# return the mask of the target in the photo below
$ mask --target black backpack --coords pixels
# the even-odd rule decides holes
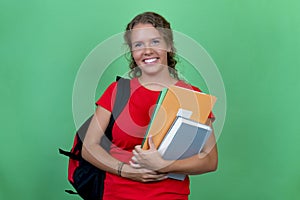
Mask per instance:
[[[69,181],[77,192],[70,190],[65,190],[67,193],[80,195],[84,200],[98,200],[102,199],[103,195],[105,174],[105,171],[101,170],[83,159],[81,155],[82,144],[82,140],[83,140],[90,123],[93,115],[88,118],[78,130],[75,135],[73,146],[70,152],[59,149],[59,153],[65,155],[69,157],[68,174],[68,179]],[[112,129],[115,121],[127,103],[130,95],[130,80],[119,77],[117,77],[117,91],[115,103],[113,107],[112,114],[107,128],[105,131],[105,136],[107,136],[102,138],[100,145],[108,151],[112,140]]]

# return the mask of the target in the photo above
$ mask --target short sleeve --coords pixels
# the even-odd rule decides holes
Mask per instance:
[[[111,112],[114,104],[116,93],[116,88],[117,82],[113,82],[113,83],[108,86],[108,87],[104,92],[100,98],[96,101],[96,105],[99,106],[100,106]]]

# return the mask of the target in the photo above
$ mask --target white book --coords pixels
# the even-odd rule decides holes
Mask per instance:
[[[205,143],[210,135],[212,131],[211,127],[180,116],[177,116],[169,130],[159,146],[158,151],[164,159],[169,160],[178,160],[190,157],[199,153],[202,149]],[[184,174],[179,174],[169,173],[167,177],[179,180],[184,180],[185,176]]]

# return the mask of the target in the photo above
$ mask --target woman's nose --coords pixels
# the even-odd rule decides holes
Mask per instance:
[[[145,56],[146,55],[154,53],[153,52],[153,48],[149,46],[145,46],[144,51]]]

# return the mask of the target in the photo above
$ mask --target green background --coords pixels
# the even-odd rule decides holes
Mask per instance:
[[[204,47],[214,60],[220,71],[225,85],[227,98],[227,114],[224,128],[218,141],[219,157],[219,164],[217,172],[191,177],[191,200],[205,199],[270,199],[274,200],[291,199],[299,199],[300,195],[300,138],[299,117],[300,83],[298,79],[300,72],[300,1],[294,0],[281,1],[277,0],[221,0],[217,1],[189,0],[182,1],[166,0],[145,1],[141,0],[122,1],[56,0],[30,1],[0,0],[0,89],[1,101],[0,110],[1,114],[0,177],[0,199],[23,199],[27,200],[44,199],[80,199],[64,193],[64,189],[71,188],[66,179],[67,167],[67,159],[58,154],[58,147],[69,149],[72,144],[73,136],[75,129],[72,111],[72,93],[77,71],[85,58],[98,44],[114,34],[122,32],[127,24],[135,15],[145,11],[154,11],[163,15],[171,22],[173,29],[184,33],[194,39]],[[125,71],[127,66],[117,66],[122,63],[117,61],[112,64],[111,73],[99,88],[99,92],[105,88],[119,69]]]

